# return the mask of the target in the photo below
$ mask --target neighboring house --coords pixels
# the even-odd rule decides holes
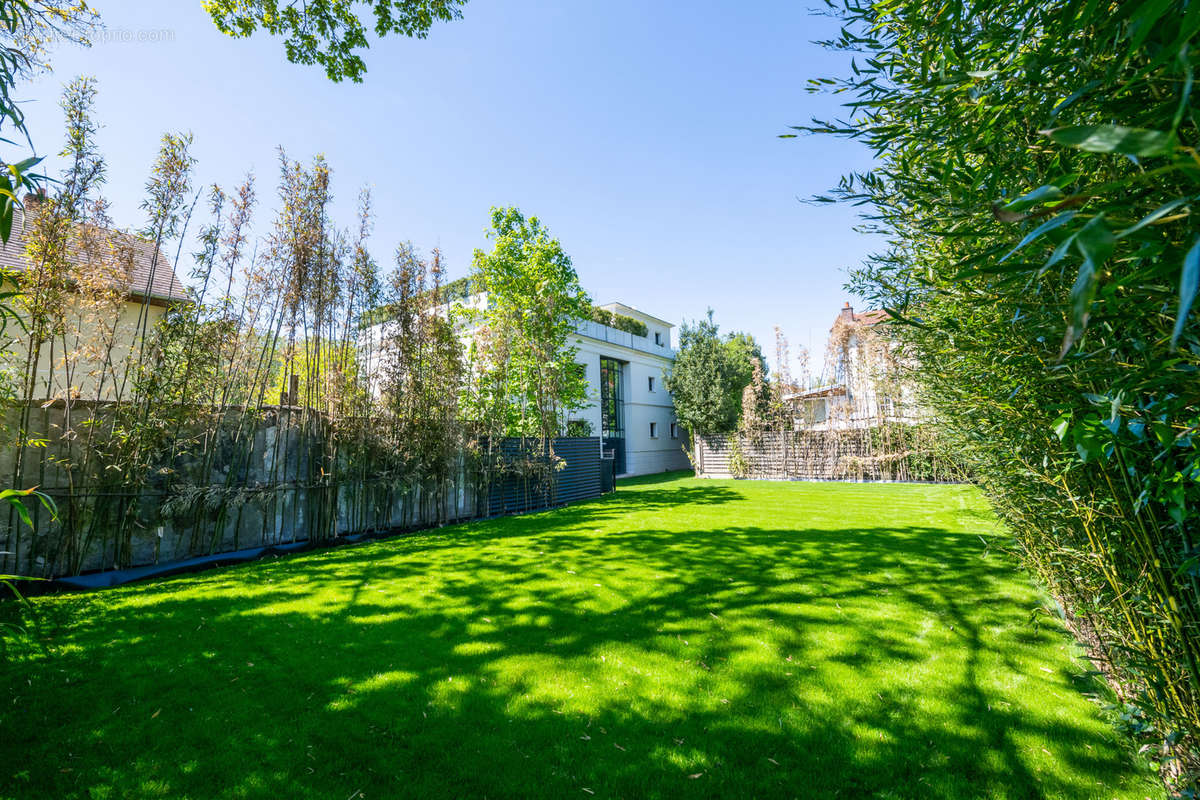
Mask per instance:
[[[131,356],[135,353],[143,330],[150,331],[172,303],[184,300],[187,293],[173,270],[171,261],[148,240],[118,231],[81,226],[70,242],[61,327],[40,349],[31,401],[40,402],[68,397],[95,400],[112,400]],[[27,254],[31,211],[18,209],[9,241],[0,246],[0,269],[21,285],[37,279]],[[18,324],[10,323],[5,332],[6,344],[5,367],[19,375],[25,373],[30,339]],[[8,301],[18,313],[21,304]]]
[[[825,376],[818,386],[784,395],[784,401],[792,408],[795,428],[799,430],[832,430],[868,428],[894,422],[913,424],[921,420],[912,385],[901,377],[893,342],[879,325],[889,318],[886,312],[876,310],[858,313],[846,302],[832,325],[826,356]]]
[[[669,373],[676,355],[671,346],[672,324],[618,302],[598,307],[609,313],[639,321],[647,328],[645,337],[590,320],[579,321],[571,341],[587,381],[589,405],[570,414],[566,434],[599,436],[604,453],[614,458],[618,475],[639,475],[688,468],[684,433],[675,416],[673,402],[662,380]],[[385,325],[379,323],[367,330],[367,372],[373,376],[379,369]],[[486,292],[466,296],[454,301],[479,312],[487,307]],[[464,348],[470,342],[470,333],[463,331]],[[373,391],[379,391],[378,383],[373,381]]]

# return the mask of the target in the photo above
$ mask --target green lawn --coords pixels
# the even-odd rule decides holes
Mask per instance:
[[[276,798],[511,797],[1033,797],[1098,798],[1163,796],[1152,775],[1133,761],[1087,692],[1095,691],[1065,634],[1054,622],[1030,623],[1040,598],[998,549],[1003,540],[978,494],[968,487],[700,481],[675,475],[621,484],[618,494],[553,512],[454,527],[431,534],[342,548],[94,594],[37,599],[35,608],[47,637],[45,651],[13,649],[0,672],[0,796],[49,798],[232,797]]]

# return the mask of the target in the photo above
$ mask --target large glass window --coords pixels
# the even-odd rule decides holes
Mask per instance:
[[[600,361],[601,378],[600,382],[602,434],[603,438],[624,438],[624,431],[622,362],[612,358],[602,357]]]

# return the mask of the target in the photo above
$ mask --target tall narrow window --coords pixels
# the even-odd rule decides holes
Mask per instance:
[[[655,392],[655,379],[652,375],[648,379],[648,388],[650,392]]]
[[[617,474],[624,474],[626,470],[625,455],[625,446],[623,373],[624,363],[608,357],[600,357],[601,435],[604,447],[613,451]]]
[[[661,346],[663,343],[662,336],[661,332],[656,331],[654,335],[655,339],[655,344]]]
[[[602,357],[600,362],[601,370],[601,399],[602,435],[606,438],[624,438],[623,408],[624,402],[622,386],[622,363],[614,359]]]
[[[649,424],[650,434],[650,438],[657,438],[657,422],[650,422]]]
[[[670,436],[673,440],[678,438],[678,423],[671,423],[670,428]]]

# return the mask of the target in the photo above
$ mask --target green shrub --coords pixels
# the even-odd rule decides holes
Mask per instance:
[[[613,327],[639,337],[646,337],[648,333],[648,328],[644,323],[631,317],[615,314],[614,319]]]
[[[644,323],[631,317],[614,313],[594,306],[591,310],[591,319],[595,322],[642,337],[648,336],[648,328]]]
[[[431,297],[436,297],[438,305],[467,300],[474,295],[487,290],[479,276],[473,275],[460,278],[449,282],[437,289],[427,290],[426,294]],[[396,303],[385,303],[365,311],[359,318],[359,329],[365,329],[395,319],[400,310]]]
[[[566,427],[566,437],[591,437],[593,434],[593,428],[592,423],[588,420],[568,420]]]

